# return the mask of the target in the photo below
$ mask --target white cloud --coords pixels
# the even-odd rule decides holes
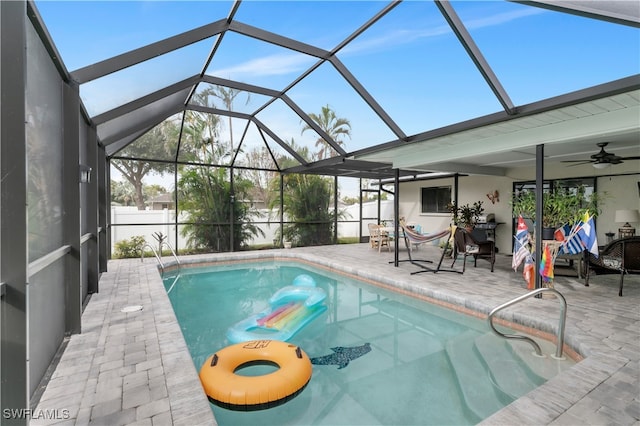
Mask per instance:
[[[317,60],[313,57],[302,54],[278,54],[254,59],[231,67],[215,70],[215,74],[222,76],[231,76],[236,80],[242,80],[242,77],[268,76],[271,75],[284,75],[292,73],[299,73],[303,71]]]
[[[363,52],[376,51],[393,48],[397,46],[407,44],[422,39],[436,37],[453,32],[447,24],[443,24],[427,28],[404,29],[389,32],[379,37],[361,41],[356,40],[342,50],[341,54],[350,54]],[[470,19],[463,22],[467,29],[477,29],[495,26],[510,22],[514,20],[546,12],[544,10],[533,8],[528,8],[516,11],[502,13],[475,19]]]
[[[503,13],[476,19],[470,20],[464,23],[468,29],[475,28],[481,28],[499,25],[510,22],[514,20],[534,15],[545,13],[545,10],[536,8],[527,8],[521,10]]]

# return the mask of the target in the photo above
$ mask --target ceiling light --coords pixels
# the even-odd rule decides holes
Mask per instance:
[[[603,169],[609,166],[609,163],[601,162],[595,162],[594,164],[593,162],[593,167],[597,169]]]

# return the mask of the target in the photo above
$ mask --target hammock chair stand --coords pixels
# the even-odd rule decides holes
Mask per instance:
[[[440,272],[446,272],[463,273],[460,271],[441,267],[446,253],[450,247],[451,230],[450,228],[441,232],[429,235],[416,234],[415,232],[404,225],[401,224],[404,239],[409,259],[399,260],[399,262],[409,262],[414,265],[419,267],[422,270],[411,272],[411,275],[413,275],[425,272],[431,272],[435,273]],[[412,256],[411,244],[417,245],[436,240],[445,236],[447,237],[445,246],[443,250],[436,268],[432,268],[423,264],[428,263],[433,264],[433,261],[424,259],[414,259]]]

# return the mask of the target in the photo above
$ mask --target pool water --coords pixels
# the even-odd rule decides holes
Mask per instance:
[[[207,357],[230,344],[225,337],[228,327],[267,308],[270,296],[301,274],[309,274],[327,294],[327,311],[295,335],[290,342],[301,347],[311,358],[331,355],[335,347],[354,348],[369,343],[371,350],[351,359],[346,367],[339,369],[337,364],[313,365],[313,375],[307,387],[294,399],[275,408],[249,412],[228,410],[211,404],[219,425],[375,425],[379,424],[428,425],[468,425],[475,424],[541,384],[557,373],[572,366],[574,362],[534,357],[530,346],[523,342],[510,343],[492,334],[485,321],[358,281],[351,278],[291,262],[266,262],[191,268],[165,273],[163,280],[198,372]],[[537,339],[546,354],[554,353],[554,346]],[[268,374],[271,370],[258,369],[248,374]]]

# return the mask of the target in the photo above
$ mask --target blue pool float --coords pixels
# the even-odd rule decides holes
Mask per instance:
[[[251,316],[237,323],[229,328],[226,335],[230,343],[237,343],[254,340],[271,340],[288,341],[300,330],[328,309],[323,302],[326,298],[326,292],[321,288],[317,287],[314,279],[310,275],[303,274],[296,277],[290,285],[279,289],[269,300],[269,307],[261,312]]]

